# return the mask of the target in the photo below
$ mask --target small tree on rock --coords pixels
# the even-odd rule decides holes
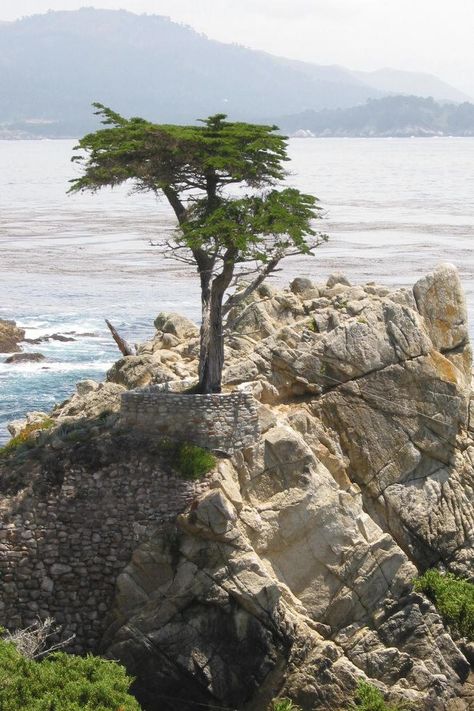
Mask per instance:
[[[278,127],[226,121],[224,114],[212,116],[196,125],[158,125],[139,118],[126,119],[101,104],[94,104],[105,128],[87,135],[79,141],[73,161],[81,162],[83,175],[72,181],[71,191],[94,191],[132,181],[136,190],[164,195],[176,215],[178,228],[172,239],[165,243],[167,251],[175,258],[196,266],[200,279],[202,314],[198,390],[202,393],[220,392],[224,359],[223,319],[229,310],[244,300],[276,269],[283,258],[290,255],[309,254],[327,237],[313,230],[312,221],[321,216],[317,198],[289,187],[277,186],[285,176],[283,165],[287,160],[286,139],[276,132]]]

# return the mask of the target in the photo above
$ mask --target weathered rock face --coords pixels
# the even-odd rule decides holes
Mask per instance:
[[[0,319],[0,353],[14,353],[21,350],[19,345],[24,339],[25,335],[25,331],[17,327],[14,321]]]
[[[263,435],[259,443],[221,466],[212,492],[199,499],[168,536],[158,535],[139,548],[118,581],[116,604],[102,645],[109,655],[124,660],[137,677],[136,691],[147,709],[171,709],[179,697],[183,709],[194,709],[193,703],[230,706],[241,709],[263,709],[272,697],[288,695],[307,709],[337,709],[347,707],[359,677],[364,675],[382,685],[389,698],[404,698],[420,709],[468,709],[460,689],[470,670],[467,661],[449,635],[429,601],[411,591],[416,571],[438,563],[466,577],[472,576],[474,516],[473,443],[469,430],[471,357],[462,292],[455,269],[444,266],[409,290],[390,291],[377,286],[352,287],[338,274],[323,288],[302,281],[292,285],[292,293],[266,291],[230,317],[234,332],[228,343],[226,383],[249,382],[259,401]]]
[[[266,286],[242,307],[229,313],[225,379],[227,389],[246,383],[258,401],[261,436],[255,444],[221,461],[208,490],[200,492],[175,522],[146,531],[141,545],[114,570],[117,577],[115,601],[106,619],[101,648],[106,654],[123,661],[136,678],[135,691],[147,711],[191,710],[221,706],[247,711],[262,711],[275,696],[290,696],[304,711],[349,709],[358,678],[369,678],[392,700],[405,699],[421,711],[469,711],[466,690],[470,664],[428,600],[413,592],[412,579],[425,567],[438,564],[465,577],[474,577],[474,441],[471,430],[471,355],[462,289],[455,269],[446,264],[408,289],[393,291],[375,285],[351,286],[341,274],[332,275],[325,287],[296,279],[289,291],[279,292]],[[102,389],[89,381],[78,386],[78,393],[55,414],[60,417],[98,416],[106,393],[115,411],[124,388],[196,375],[197,331],[174,315],[159,315],[155,338],[115,365]],[[80,472],[81,487],[107,481],[109,470],[104,460],[87,462],[87,472]],[[125,468],[114,470],[114,491],[128,490],[134,457]],[[137,515],[135,496],[132,503],[121,503],[125,529]],[[73,514],[61,528],[68,541],[76,526]],[[54,580],[56,600],[65,599],[60,575]],[[8,570],[21,571],[15,557]],[[146,493],[139,501],[155,501]],[[98,542],[99,555],[107,555]]]
[[[120,397],[124,390],[124,387],[118,384],[109,382],[103,383],[98,383],[91,380],[77,383],[77,392],[73,396],[63,403],[57,406],[53,411],[53,415],[57,420],[83,418],[94,419],[104,414],[117,412],[120,405]]]

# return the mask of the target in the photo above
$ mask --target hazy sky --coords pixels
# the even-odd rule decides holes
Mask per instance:
[[[0,0],[0,21],[49,10],[75,9],[85,5],[166,15],[178,21],[186,23],[213,38],[227,42],[235,42],[283,56],[326,64],[340,64],[355,69],[369,70],[389,66],[397,68],[434,73],[474,96],[474,0],[345,0]]]

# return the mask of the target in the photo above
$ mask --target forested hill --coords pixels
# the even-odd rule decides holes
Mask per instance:
[[[0,125],[44,135],[77,135],[97,124],[91,117],[91,102],[100,101],[127,115],[141,115],[159,122],[189,122],[216,112],[224,112],[238,119],[259,120],[266,114],[351,105],[383,93],[370,87],[343,68],[309,66],[311,71],[304,71],[305,66],[242,47],[213,41],[189,28],[158,15],[138,15],[125,11],[85,9],[69,12],[51,12],[0,25]]]
[[[391,96],[376,100],[368,100],[365,104],[345,109],[314,111],[307,111],[294,115],[285,116],[274,119],[281,129],[291,134],[303,135],[307,132],[317,136],[370,137],[453,136],[474,136],[474,104],[466,102],[460,104],[435,102],[432,98],[423,98],[412,96]]]
[[[127,115],[140,115],[158,122],[189,122],[216,112],[223,112],[236,119],[259,121],[270,115],[278,116],[312,110],[346,108],[387,94],[381,77],[363,76],[338,66],[322,66],[285,59],[239,46],[213,41],[191,29],[158,15],[138,15],[128,12],[86,8],[76,11],[47,13],[0,25],[0,137],[39,136],[77,136],[98,125],[90,109],[91,102],[100,101]],[[459,92],[435,78],[404,72],[397,75],[390,88],[416,80],[420,95],[429,87],[430,94],[444,98],[463,97]]]

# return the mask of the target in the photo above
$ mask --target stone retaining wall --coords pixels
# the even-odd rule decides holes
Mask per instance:
[[[162,470],[158,462],[137,451],[117,455],[114,463],[92,467],[87,463],[77,463],[80,454],[85,458],[88,452],[86,447],[84,453],[77,452],[62,464],[64,480],[57,486],[48,482],[41,492],[20,493],[16,496],[1,495],[0,505],[0,625],[12,630],[29,626],[38,618],[52,617],[63,627],[62,638],[75,634],[77,638],[67,651],[80,653],[95,650],[104,631],[105,618],[112,605],[117,577],[130,560],[133,550],[163,522],[172,519],[197,497],[209,488],[211,478],[196,482],[185,481]],[[44,465],[35,475],[33,466],[31,476],[43,481],[51,477]]]
[[[192,442],[205,448],[231,453],[254,444],[259,434],[257,403],[251,393],[243,391],[228,393],[204,395],[178,392],[172,386],[157,386],[129,391],[122,395],[121,416],[123,424],[144,430],[156,436]]]

